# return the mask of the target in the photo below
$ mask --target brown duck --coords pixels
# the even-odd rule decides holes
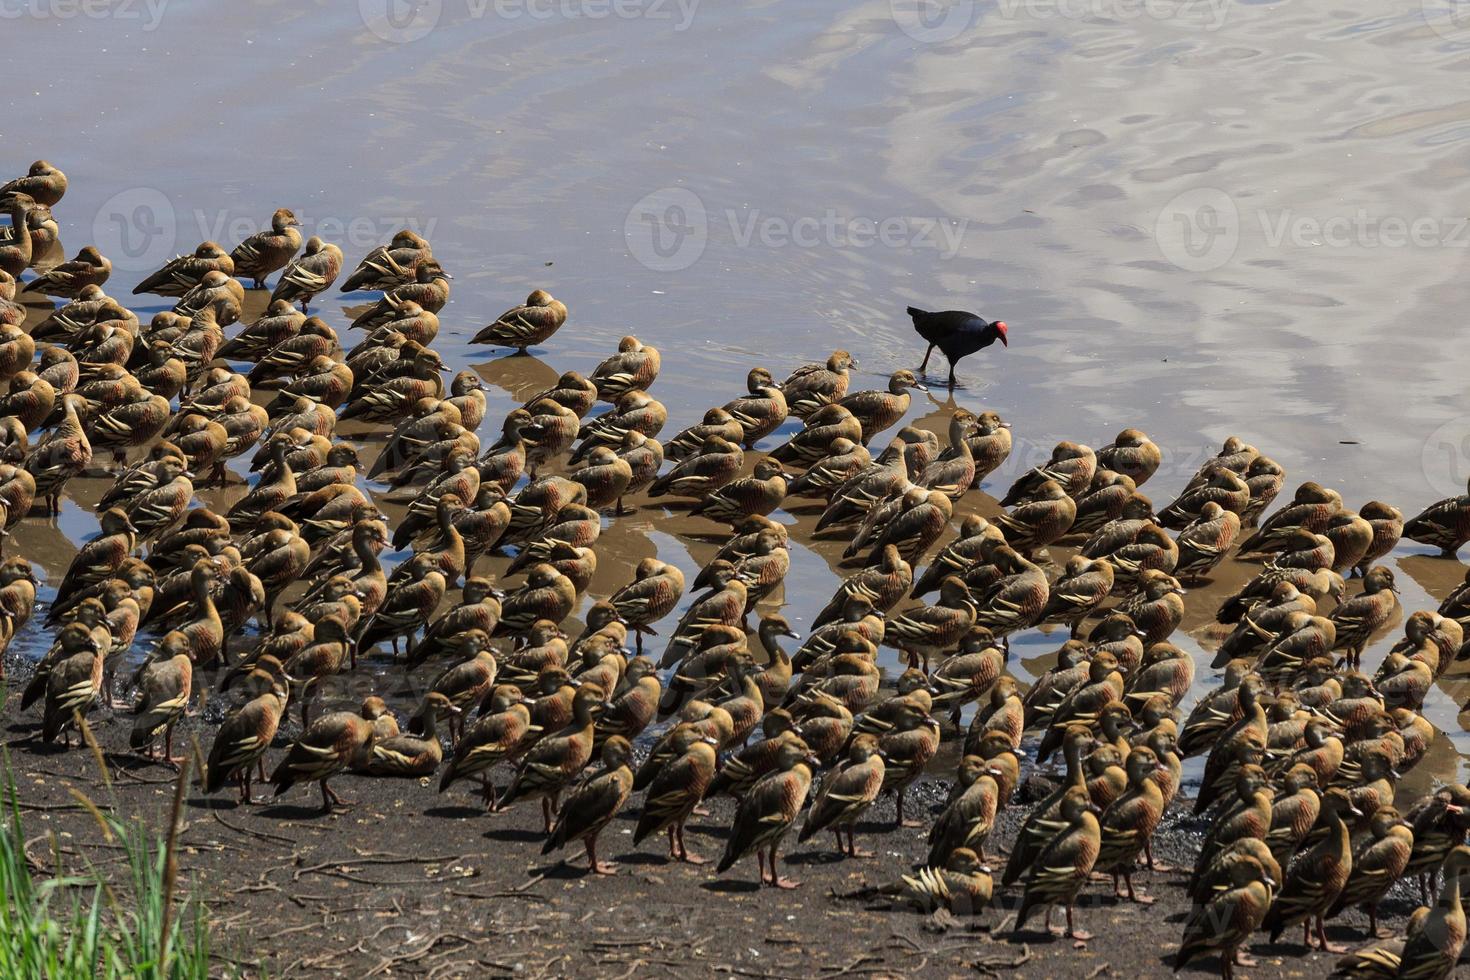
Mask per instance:
[[[726,404],[723,408],[741,427],[740,440],[747,449],[752,448],[759,440],[773,431],[786,421],[789,409],[783,393],[767,369],[758,367],[750,371],[747,380],[748,393]]]
[[[252,279],[254,288],[263,290],[267,276],[286,266],[301,246],[300,223],[291,209],[281,208],[272,214],[270,231],[262,231],[248,237],[233,249],[230,255],[236,276]]]
[[[573,718],[566,727],[537,741],[518,765],[515,777],[498,802],[498,808],[504,809],[519,799],[541,797],[545,828],[548,834],[553,831],[553,815],[560,795],[581,772],[590,760],[594,738],[596,714],[604,705],[604,692],[593,684],[587,684],[577,689],[572,706]]]
[[[1235,966],[1253,967],[1256,962],[1242,951],[1250,937],[1261,925],[1271,904],[1277,882],[1259,860],[1247,856],[1231,864],[1225,887],[1206,895],[1201,903],[1195,905],[1187,920],[1181,945],[1173,960],[1173,969],[1177,971],[1202,956],[1219,952],[1221,975],[1227,980],[1233,980]]]
[[[65,298],[76,297],[86,286],[101,286],[109,279],[113,264],[94,246],[88,245],[81,249],[74,258],[58,265],[25,284],[20,291],[21,295],[30,294],[43,294]],[[30,236],[21,236],[28,241]]]
[[[798,836],[799,841],[804,842],[822,830],[831,828],[837,840],[839,854],[855,858],[872,856],[870,852],[859,851],[854,844],[855,826],[876,800],[884,785],[886,769],[884,756],[879,749],[879,738],[865,733],[852,739],[846,762],[826,775]],[[844,827],[848,835],[845,847],[841,839]]]
[[[172,737],[174,726],[184,713],[192,693],[192,663],[182,634],[168,634],[180,638],[170,647],[176,651],[170,656],[158,656],[141,671],[140,684],[141,694],[133,709],[136,717],[129,741],[134,752],[147,748],[148,758],[152,759],[155,740],[161,733],[165,740],[165,761],[176,765],[182,760],[173,756]]]
[[[306,241],[304,251],[290,263],[282,274],[271,296],[271,301],[282,300],[289,302],[300,300],[302,311],[306,313],[309,301],[332,286],[342,269],[343,255],[339,247],[314,235]]]
[[[1030,470],[1015,481],[1001,501],[1001,506],[1010,507],[1032,499],[1047,481],[1057,482],[1068,496],[1075,498],[1088,489],[1095,475],[1097,465],[1095,452],[1089,447],[1075,442],[1065,441],[1056,444],[1047,463]]]
[[[806,364],[796,369],[780,386],[787,401],[790,414],[803,420],[824,406],[838,402],[846,396],[850,382],[849,371],[859,363],[846,350],[834,350],[825,363]]]
[[[909,390],[928,391],[927,387],[920,383],[912,371],[905,369],[896,372],[891,376],[886,390],[870,390],[849,394],[837,403],[847,409],[857,420],[861,429],[863,443],[868,444],[879,433],[893,426],[907,414],[912,400]]]
[[[799,883],[780,876],[777,867],[777,854],[781,841],[794,823],[809,793],[814,771],[818,764],[805,743],[798,738],[784,743],[778,757],[777,769],[754,784],[737,808],[731,833],[716,872],[722,873],[754,849],[760,861],[762,883],[783,889],[797,887]],[[770,869],[768,878],[766,871],[767,858]]]
[[[518,354],[524,355],[529,347],[538,346],[550,339],[564,324],[567,318],[567,307],[544,290],[536,289],[528,296],[526,302],[503,313],[493,322],[476,333],[470,343],[515,348]]]
[[[275,796],[279,796],[299,782],[320,782],[324,812],[331,812],[334,807],[350,805],[329,788],[329,780],[371,754],[376,736],[374,722],[362,713],[338,711],[323,716],[312,723],[290,748],[271,776],[271,781],[275,786]]]
[[[1262,927],[1269,930],[1274,943],[1288,927],[1301,923],[1305,945],[1312,950],[1311,936],[1313,919],[1317,939],[1322,952],[1345,952],[1327,941],[1324,920],[1328,909],[1337,901],[1350,877],[1352,869],[1351,835],[1347,819],[1360,815],[1347,792],[1335,786],[1323,794],[1320,819],[1327,832],[1320,843],[1294,861]]]
[[[554,827],[542,850],[542,854],[548,854],[574,841],[582,841],[586,850],[590,871],[595,874],[615,874],[615,864],[597,859],[596,846],[598,835],[613,819],[631,794],[633,776],[630,766],[632,748],[629,742],[620,736],[612,736],[601,748],[602,772],[578,786],[563,804]]]
[[[642,813],[634,833],[634,845],[653,835],[667,830],[671,860],[701,865],[705,859],[689,851],[684,842],[684,823],[703,799],[715,774],[717,740],[696,726],[685,723],[675,727],[669,746],[671,758],[658,769],[649,786]]]
[[[1101,832],[1098,820],[1084,790],[1074,787],[1067,790],[1061,801],[1060,816],[1063,826],[1042,848],[1026,877],[1021,905],[1017,914],[1016,931],[1020,931],[1033,910],[1039,906],[1047,909],[1047,929],[1051,932],[1050,916],[1053,905],[1064,905],[1067,926],[1063,934],[1082,944],[1092,938],[1090,933],[1074,928],[1073,905],[1077,895],[1089,878],[1098,856],[1101,843]]]
[[[437,720],[441,715],[456,719],[462,710],[444,695],[432,690],[424,699],[423,704],[410,722],[417,727],[418,734],[395,734],[376,737],[362,768],[368,775],[413,778],[423,778],[432,775],[442,762],[443,750],[437,732]]]
[[[589,377],[590,383],[595,387],[597,400],[615,403],[627,392],[637,390],[647,390],[657,378],[661,367],[661,356],[655,347],[641,343],[635,336],[625,336],[620,340],[617,352],[597,365]]]
[[[253,802],[250,789],[253,769],[260,766],[260,778],[264,780],[263,760],[286,710],[285,690],[273,689],[257,696],[226,716],[217,733],[210,749],[206,771],[205,792],[212,795],[232,779],[239,783],[242,802]]]
[[[389,244],[376,247],[365,256],[340,288],[343,293],[361,290],[385,290],[412,280],[415,269],[422,262],[433,258],[429,242],[411,229],[404,228],[395,233]]]

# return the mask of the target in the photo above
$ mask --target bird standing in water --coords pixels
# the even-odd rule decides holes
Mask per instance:
[[[947,384],[951,390],[956,386],[955,368],[959,360],[991,345],[997,340],[1008,347],[1008,326],[1002,321],[988,322],[978,315],[965,311],[928,312],[914,307],[908,307],[907,312],[913,320],[914,329],[929,345],[919,369],[919,374],[924,374],[935,347],[939,348],[948,359],[950,367]]]

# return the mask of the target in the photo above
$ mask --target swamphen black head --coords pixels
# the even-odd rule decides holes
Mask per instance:
[[[955,386],[954,368],[959,360],[998,341],[1008,348],[1008,326],[1001,320],[989,322],[976,314],[966,311],[931,312],[908,306],[907,311],[912,318],[915,331],[929,344],[924,360],[919,369],[920,373],[925,372],[932,352],[938,346],[950,363],[948,382],[950,389]]]

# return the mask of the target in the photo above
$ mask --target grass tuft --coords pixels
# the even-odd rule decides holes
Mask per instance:
[[[109,884],[95,867],[74,875],[51,874],[32,860],[26,849],[26,839],[8,754],[4,760],[5,810],[0,835],[0,977],[22,980],[65,980],[80,978],[160,980],[189,980],[209,977],[210,950],[208,925],[203,905],[186,899],[175,908],[177,869],[175,854],[180,797],[176,794],[167,831],[160,835],[136,819],[123,820],[102,811],[83,796],[77,796],[98,823],[103,837],[120,842],[125,852],[127,873],[121,883]],[[60,870],[58,846],[53,836],[52,855]],[[188,773],[180,772],[181,787]]]

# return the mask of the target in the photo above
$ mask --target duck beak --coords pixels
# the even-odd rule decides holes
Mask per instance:
[[[701,742],[714,746],[718,746],[718,740],[713,737],[708,735],[701,738]]]
[[[917,381],[910,386],[910,388],[923,392],[928,392],[929,388],[925,385]]]

